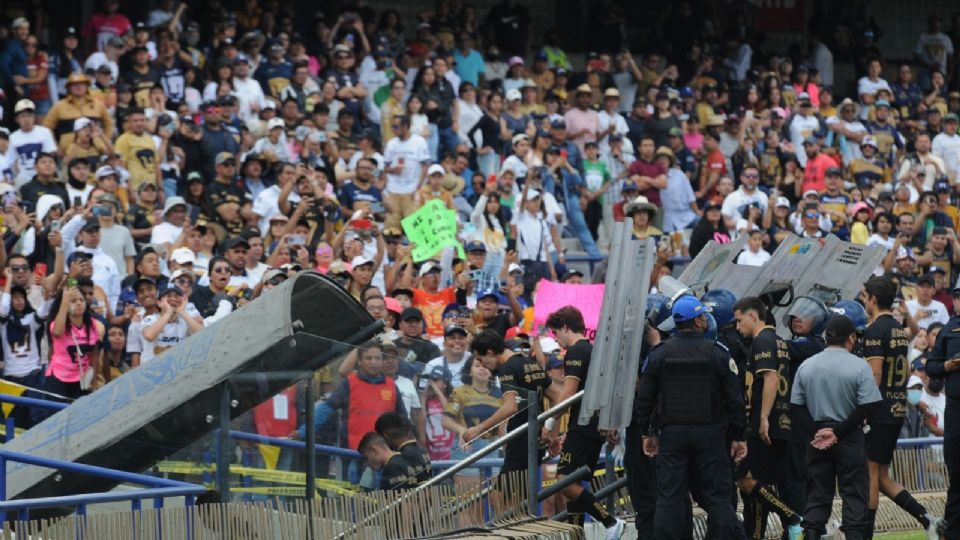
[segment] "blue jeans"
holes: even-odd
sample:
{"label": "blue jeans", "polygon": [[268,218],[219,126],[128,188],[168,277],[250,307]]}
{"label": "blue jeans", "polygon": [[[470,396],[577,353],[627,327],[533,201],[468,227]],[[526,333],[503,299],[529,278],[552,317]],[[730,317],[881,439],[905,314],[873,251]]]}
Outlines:
{"label": "blue jeans", "polygon": [[450,127],[443,128],[438,128],[437,131],[439,142],[439,147],[437,151],[437,161],[439,161],[445,153],[455,154],[457,145],[459,144],[459,135]]}
{"label": "blue jeans", "polygon": [[439,139],[437,126],[432,123],[428,124],[429,134],[427,138],[428,148],[434,162],[438,161]]}
{"label": "blue jeans", "polygon": [[584,250],[592,257],[598,257],[602,256],[587,225],[585,218],[579,204],[579,198],[572,195],[566,198],[565,204],[568,222],[567,226],[579,239]]}
{"label": "blue jeans", "polygon": [[163,184],[164,194],[166,198],[174,197],[177,196],[178,187],[178,183],[176,178],[165,177],[163,180]]}
{"label": "blue jeans", "polygon": [[494,151],[486,154],[477,154],[476,158],[479,171],[483,174],[484,178],[487,179],[492,175],[496,175],[499,171],[500,165],[500,156]]}

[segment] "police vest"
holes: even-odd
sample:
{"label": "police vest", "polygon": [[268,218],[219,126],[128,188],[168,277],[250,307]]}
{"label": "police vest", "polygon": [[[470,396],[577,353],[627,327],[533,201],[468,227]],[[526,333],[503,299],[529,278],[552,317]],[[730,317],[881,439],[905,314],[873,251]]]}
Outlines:
{"label": "police vest", "polygon": [[716,370],[715,343],[702,339],[674,338],[665,343],[664,358],[661,374],[660,410],[662,424],[702,424],[718,422],[720,418],[719,387]]}
{"label": "police vest", "polygon": [[364,381],[355,373],[351,373],[348,377],[349,391],[348,422],[347,431],[349,448],[356,450],[364,435],[375,430],[375,423],[381,414],[388,412],[396,412],[397,391],[394,381],[391,377],[385,377],[381,383],[372,383]]}

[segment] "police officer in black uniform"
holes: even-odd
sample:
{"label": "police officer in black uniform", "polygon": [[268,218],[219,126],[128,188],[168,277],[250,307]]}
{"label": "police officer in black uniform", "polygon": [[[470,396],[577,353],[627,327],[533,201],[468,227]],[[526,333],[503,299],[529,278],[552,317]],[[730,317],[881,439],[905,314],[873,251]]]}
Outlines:
{"label": "police officer in black uniform", "polygon": [[[829,315],[827,308],[823,303],[816,299],[808,297],[797,297],[788,309],[783,321],[792,333],[792,339],[785,341],[789,355],[789,380],[791,389],[798,369],[805,360],[824,350],[826,346],[822,334]],[[780,496],[790,508],[801,509],[805,507],[808,474],[807,469],[807,448],[813,435],[813,425],[806,421],[808,415],[796,414],[791,409],[790,414],[792,437],[784,447],[783,468],[779,489]],[[787,540],[789,531],[784,530],[782,539]]]}
{"label": "police officer in black uniform", "polygon": [[[637,398],[637,423],[644,431],[643,446],[645,455],[657,457],[657,507],[654,522],[654,534],[657,539],[678,539],[684,528],[685,515],[677,510],[687,496],[688,467],[699,468],[703,499],[712,533],[722,539],[744,539],[744,533],[729,502],[732,485],[727,452],[738,462],[746,456],[746,444],[743,436],[746,425],[742,396],[737,378],[737,366],[723,346],[703,338],[708,325],[705,315],[708,311],[695,296],[682,296],[673,303],[671,314],[678,331],[674,337],[650,351],[641,380]],[[660,408],[660,433],[657,437],[649,428],[651,416],[656,405]],[[725,444],[726,434],[721,422],[721,410],[725,410],[734,441],[728,448]]]}
{"label": "police officer in black uniform", "polygon": [[[949,540],[960,539],[960,315],[954,317],[941,329],[934,346],[927,359],[926,374],[930,379],[945,379],[946,407],[944,414],[944,443],[943,447],[944,459],[948,471],[949,481],[943,524],[943,536]],[[954,312],[960,314],[960,286],[955,286],[952,291]]]}

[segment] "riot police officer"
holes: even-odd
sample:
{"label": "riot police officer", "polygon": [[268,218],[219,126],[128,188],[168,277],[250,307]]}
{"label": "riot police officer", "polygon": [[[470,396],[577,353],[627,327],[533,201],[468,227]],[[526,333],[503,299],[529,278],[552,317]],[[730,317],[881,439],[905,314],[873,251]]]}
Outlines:
{"label": "riot police officer", "polygon": [[[789,355],[789,381],[791,388],[796,373],[802,363],[807,359],[824,350],[825,345],[822,334],[829,316],[828,308],[820,301],[814,298],[801,296],[795,299],[784,316],[783,323],[791,331],[792,339],[785,341]],[[807,483],[807,448],[813,434],[812,425],[805,421],[806,415],[796,415],[792,409],[790,415],[792,438],[785,444],[783,459],[783,471],[780,479],[779,492],[782,499],[790,508],[801,509],[805,507]],[[788,531],[784,529],[783,538],[788,539]]]}
{"label": "riot police officer", "polygon": [[[729,502],[732,481],[727,461],[727,452],[738,462],[746,456],[744,436],[746,421],[742,396],[737,378],[737,366],[723,346],[704,339],[708,324],[705,314],[709,311],[695,296],[682,296],[674,301],[670,312],[677,331],[675,336],[652,350],[646,361],[637,395],[637,424],[643,431],[644,454],[657,457],[657,499],[654,532],[657,539],[680,538],[686,516],[677,510],[687,496],[688,467],[698,467],[704,502],[713,534],[720,538],[745,539],[744,533]],[[650,418],[657,403],[660,408],[660,436],[649,430]],[[726,447],[721,411],[725,411],[734,442]]]}
{"label": "riot police officer", "polygon": [[[946,406],[944,417],[944,460],[948,471],[949,481],[943,527],[944,538],[951,540],[960,538],[960,314],[949,320],[940,332],[926,363],[926,375],[933,379],[945,378]],[[952,290],[954,313],[960,313],[960,287],[956,286]]]}

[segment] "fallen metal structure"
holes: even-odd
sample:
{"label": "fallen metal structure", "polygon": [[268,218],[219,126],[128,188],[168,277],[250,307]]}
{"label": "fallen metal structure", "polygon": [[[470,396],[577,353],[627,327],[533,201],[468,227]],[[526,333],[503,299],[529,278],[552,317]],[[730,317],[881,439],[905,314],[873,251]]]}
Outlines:
{"label": "fallen metal structure", "polygon": [[[226,409],[231,420],[332,361],[375,334],[382,328],[347,292],[325,276],[308,271],[289,279],[272,291],[140,367],[133,369],[99,390],[80,399],[4,446],[6,450],[132,472],[142,471],[216,430]],[[9,462],[6,488],[8,498],[30,498],[110,491],[118,482]],[[225,389],[232,398],[228,407],[220,401]]]}
{"label": "fallen metal structure", "polygon": [[773,308],[773,315],[778,322],[778,333],[789,338],[789,330],[782,327],[783,314],[794,298],[805,296],[819,299],[829,306],[842,299],[855,300],[863,284],[871,275],[885,256],[885,250],[878,246],[867,246],[849,243],[831,235],[823,239],[811,239],[792,236],[784,240],[765,265],[757,267],[736,264],[735,259],[745,244],[745,236],[729,244],[717,244],[711,241],[685,269],[678,279],[700,295],[707,290],[722,288],[730,290],[739,298],[752,295],[764,298]]}

